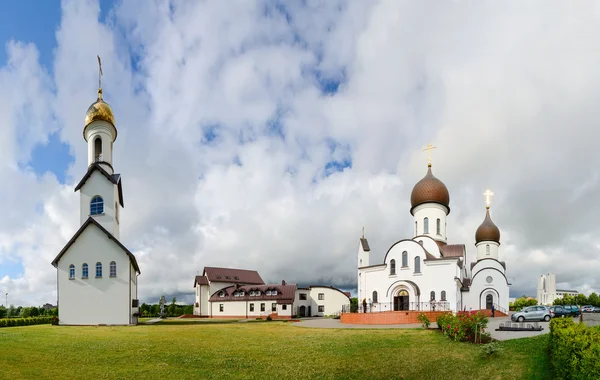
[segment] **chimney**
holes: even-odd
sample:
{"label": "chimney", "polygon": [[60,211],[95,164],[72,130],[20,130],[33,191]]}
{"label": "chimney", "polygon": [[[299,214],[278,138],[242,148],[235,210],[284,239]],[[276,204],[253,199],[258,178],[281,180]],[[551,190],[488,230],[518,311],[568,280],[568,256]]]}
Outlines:
{"label": "chimney", "polygon": [[282,280],[282,285],[286,285],[286,284],[285,280]]}

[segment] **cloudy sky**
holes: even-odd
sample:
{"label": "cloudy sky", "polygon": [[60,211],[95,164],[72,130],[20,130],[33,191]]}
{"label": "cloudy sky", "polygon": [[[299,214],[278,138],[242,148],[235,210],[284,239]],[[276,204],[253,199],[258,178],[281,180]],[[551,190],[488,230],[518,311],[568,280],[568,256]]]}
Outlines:
{"label": "cloudy sky", "polygon": [[362,225],[371,246],[371,262],[378,263],[393,242],[413,235],[409,199],[413,185],[426,174],[425,144],[434,143],[433,171],[450,189],[452,211],[448,220],[448,243],[464,243],[474,255],[474,234],[485,213],[484,189],[493,189],[492,217],[502,232],[500,257],[507,262],[512,296],[535,295],[536,281],[541,273],[556,272],[558,287],[600,292],[600,226],[596,217],[600,207],[600,154],[596,153],[600,134],[600,3],[589,2],[373,1],[99,1],[24,1],[5,3],[0,18],[0,179],[0,291],[9,293],[9,303],[31,305],[56,302],[56,270],[50,263],[79,226],[78,195],[73,190],[87,168],[87,149],[82,133],[85,111],[97,96],[97,55],[102,56],[104,97],[114,110],[119,135],[114,148],[114,167],[123,177],[125,204],[121,220],[121,241],[135,253],[141,268],[140,293],[142,301],[154,302],[163,294],[191,302],[193,278],[205,266],[225,266],[259,270],[264,280],[333,285],[356,292],[356,252]]}

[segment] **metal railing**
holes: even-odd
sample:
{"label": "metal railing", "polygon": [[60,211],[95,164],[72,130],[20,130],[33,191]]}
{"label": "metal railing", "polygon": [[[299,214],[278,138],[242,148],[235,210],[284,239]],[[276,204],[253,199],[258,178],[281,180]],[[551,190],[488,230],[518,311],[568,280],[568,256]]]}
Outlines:
{"label": "metal railing", "polygon": [[402,311],[451,311],[450,302],[444,301],[433,301],[429,302],[389,302],[367,303],[366,304],[360,303],[356,306],[348,305],[343,305],[342,310],[343,313],[368,313],[379,312]]}

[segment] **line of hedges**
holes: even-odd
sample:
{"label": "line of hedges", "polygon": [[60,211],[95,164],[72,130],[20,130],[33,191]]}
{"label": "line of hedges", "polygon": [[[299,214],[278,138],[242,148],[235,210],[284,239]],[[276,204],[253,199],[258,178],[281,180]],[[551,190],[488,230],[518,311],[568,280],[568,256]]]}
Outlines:
{"label": "line of hedges", "polygon": [[42,317],[22,318],[18,318],[0,319],[0,328],[4,327],[25,326],[29,325],[46,324],[51,324],[55,317],[50,316],[46,317]]}
{"label": "line of hedges", "polygon": [[549,350],[552,369],[557,379],[600,379],[600,327],[589,327],[582,323],[576,323],[570,318],[552,319],[550,326]]}

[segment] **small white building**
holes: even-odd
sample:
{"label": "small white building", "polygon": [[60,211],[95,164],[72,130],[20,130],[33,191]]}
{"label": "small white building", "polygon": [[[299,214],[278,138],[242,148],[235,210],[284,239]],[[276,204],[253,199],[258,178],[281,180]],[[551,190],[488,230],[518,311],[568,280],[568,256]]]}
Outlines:
{"label": "small white building", "polygon": [[119,240],[120,208],[124,207],[121,176],[114,174],[112,156],[113,144],[117,136],[114,117],[110,106],[102,100],[102,89],[98,89],[98,100],[90,106],[86,114],[83,136],[88,145],[88,170],[74,190],[80,192],[80,220],[81,226],[52,262],[57,271],[57,299],[59,324],[64,325],[126,325],[137,324],[138,301],[137,288],[140,270],[135,257]]}
{"label": "small white building", "polygon": [[553,305],[555,299],[561,299],[564,295],[577,296],[580,292],[573,290],[566,290],[556,289],[556,278],[554,273],[548,273],[544,275],[541,275],[538,281],[537,298],[539,305]]}
{"label": "small white building", "polygon": [[385,255],[382,263],[370,263],[370,248],[367,240],[363,235],[359,242],[357,260],[359,310],[364,311],[378,312],[408,310],[431,311],[452,311],[490,309],[494,306],[498,310],[508,312],[509,284],[506,274],[506,264],[499,259],[500,231],[491,219],[489,211],[489,193],[484,220],[475,233],[476,261],[468,263],[466,246],[462,244],[448,244],[446,235],[447,227],[447,218],[450,212],[450,197],[446,186],[433,175],[429,164],[426,176],[415,185],[411,194],[411,213],[413,217],[413,237],[401,239],[392,244]]}
{"label": "small white building", "polygon": [[194,307],[194,315],[215,318],[258,318],[287,319],[295,317],[335,315],[339,314],[344,306],[350,303],[349,294],[333,287],[323,286],[311,286],[307,288],[298,288],[296,284],[288,284],[284,281],[280,284],[265,284],[257,271],[228,268],[204,267],[203,274],[195,277],[194,285],[196,296]]}

